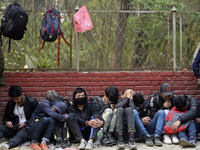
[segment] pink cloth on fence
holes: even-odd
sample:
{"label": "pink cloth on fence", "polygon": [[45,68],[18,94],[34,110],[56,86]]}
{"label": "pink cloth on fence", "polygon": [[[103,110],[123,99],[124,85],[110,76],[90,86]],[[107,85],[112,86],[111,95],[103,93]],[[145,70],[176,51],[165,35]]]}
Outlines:
{"label": "pink cloth on fence", "polygon": [[85,5],[83,5],[74,16],[73,19],[75,27],[75,31],[77,32],[81,32],[82,33],[92,29],[93,27],[93,25],[88,11]]}

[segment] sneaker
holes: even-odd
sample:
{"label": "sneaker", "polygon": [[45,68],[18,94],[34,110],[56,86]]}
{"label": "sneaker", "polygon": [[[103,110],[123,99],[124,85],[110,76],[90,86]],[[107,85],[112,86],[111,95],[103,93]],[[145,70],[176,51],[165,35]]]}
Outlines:
{"label": "sneaker", "polygon": [[184,138],[183,138],[181,139],[180,140],[179,145],[180,145],[184,147],[190,146],[189,145],[188,141]]}
{"label": "sneaker", "polygon": [[116,145],[117,143],[114,137],[112,137],[111,133],[108,133],[107,136],[108,140],[110,141],[111,145]]}
{"label": "sneaker", "polygon": [[30,144],[30,147],[34,150],[42,150],[40,146],[39,147],[38,143],[34,143]]}
{"label": "sneaker", "polygon": [[7,144],[3,144],[0,146],[0,150],[9,150],[9,145]]}
{"label": "sneaker", "polygon": [[134,139],[130,139],[132,140],[129,140],[129,146],[130,150],[136,150],[137,148],[136,144]]}
{"label": "sneaker", "polygon": [[176,134],[172,134],[174,135],[171,135],[172,143],[175,144],[179,144],[179,140]]}
{"label": "sneaker", "polygon": [[118,135],[118,143],[117,141],[118,150],[126,149],[125,148],[124,141],[122,135]]}
{"label": "sneaker", "polygon": [[172,141],[169,135],[164,135],[163,138],[163,142],[166,144],[172,144]]}
{"label": "sneaker", "polygon": [[93,143],[89,141],[88,140],[87,146],[86,144],[85,150],[92,150],[93,148]]}
{"label": "sneaker", "polygon": [[188,146],[193,147],[197,146],[196,145],[196,144],[195,140],[189,140],[188,145]]}
{"label": "sneaker", "polygon": [[145,142],[146,146],[147,146],[151,147],[154,146],[153,139],[152,141],[151,137],[147,137],[149,136],[145,137]]}
{"label": "sneaker", "polygon": [[82,150],[85,149],[87,142],[86,141],[82,139],[78,148],[78,149]]}
{"label": "sneaker", "polygon": [[42,150],[49,150],[46,144],[47,143],[41,143],[40,146]]}
{"label": "sneaker", "polygon": [[60,148],[62,145],[62,138],[60,137],[59,136],[56,140],[56,145],[55,146],[56,148]]}
{"label": "sneaker", "polygon": [[162,142],[161,142],[159,137],[155,137],[154,140],[155,146],[162,146]]}
{"label": "sneaker", "polygon": [[62,146],[62,148],[65,148],[70,147],[70,143],[68,139],[66,137],[63,141]]}
{"label": "sneaker", "polygon": [[109,136],[107,136],[106,132],[104,135],[103,133],[103,138],[101,140],[101,145],[104,146],[110,146],[108,147],[112,146],[110,139],[109,141]]}

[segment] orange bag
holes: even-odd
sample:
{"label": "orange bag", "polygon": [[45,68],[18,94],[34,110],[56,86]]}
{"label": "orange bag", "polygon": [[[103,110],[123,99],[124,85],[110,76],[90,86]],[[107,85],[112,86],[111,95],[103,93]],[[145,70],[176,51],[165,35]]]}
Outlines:
{"label": "orange bag", "polygon": [[77,32],[81,32],[82,33],[92,29],[93,27],[93,25],[88,11],[85,5],[83,5],[74,16],[73,19],[75,27],[75,31]]}

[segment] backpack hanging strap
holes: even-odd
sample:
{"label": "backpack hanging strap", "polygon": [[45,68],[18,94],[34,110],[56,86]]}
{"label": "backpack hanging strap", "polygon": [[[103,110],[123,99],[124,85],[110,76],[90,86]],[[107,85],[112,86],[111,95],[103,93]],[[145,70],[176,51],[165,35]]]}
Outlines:
{"label": "backpack hanging strap", "polygon": [[9,38],[9,46],[8,53],[10,53],[11,43],[11,38]]}
{"label": "backpack hanging strap", "polygon": [[43,39],[43,43],[41,49],[45,48],[44,47],[45,41]]}
{"label": "backpack hanging strap", "polygon": [[63,33],[61,33],[61,35],[63,39],[67,44],[69,46],[70,45],[66,40],[64,37]]}
{"label": "backpack hanging strap", "polygon": [[59,63],[60,51],[60,36],[59,34],[58,41],[58,66],[59,68],[59,64],[60,62]]}

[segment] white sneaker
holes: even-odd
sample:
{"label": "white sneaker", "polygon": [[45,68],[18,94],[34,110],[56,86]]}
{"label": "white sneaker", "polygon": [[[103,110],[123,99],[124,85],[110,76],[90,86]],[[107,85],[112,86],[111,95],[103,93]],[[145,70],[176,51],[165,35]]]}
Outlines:
{"label": "white sneaker", "polygon": [[85,148],[87,144],[87,142],[86,141],[82,139],[78,148],[78,149],[82,150],[85,149]]}
{"label": "white sneaker", "polygon": [[173,145],[174,144],[179,144],[179,140],[176,134],[173,134],[171,137]]}
{"label": "white sneaker", "polygon": [[9,145],[7,144],[3,144],[0,146],[0,150],[9,150]]}
{"label": "white sneaker", "polygon": [[172,144],[172,141],[169,135],[164,135],[163,138],[163,142],[166,144]]}

